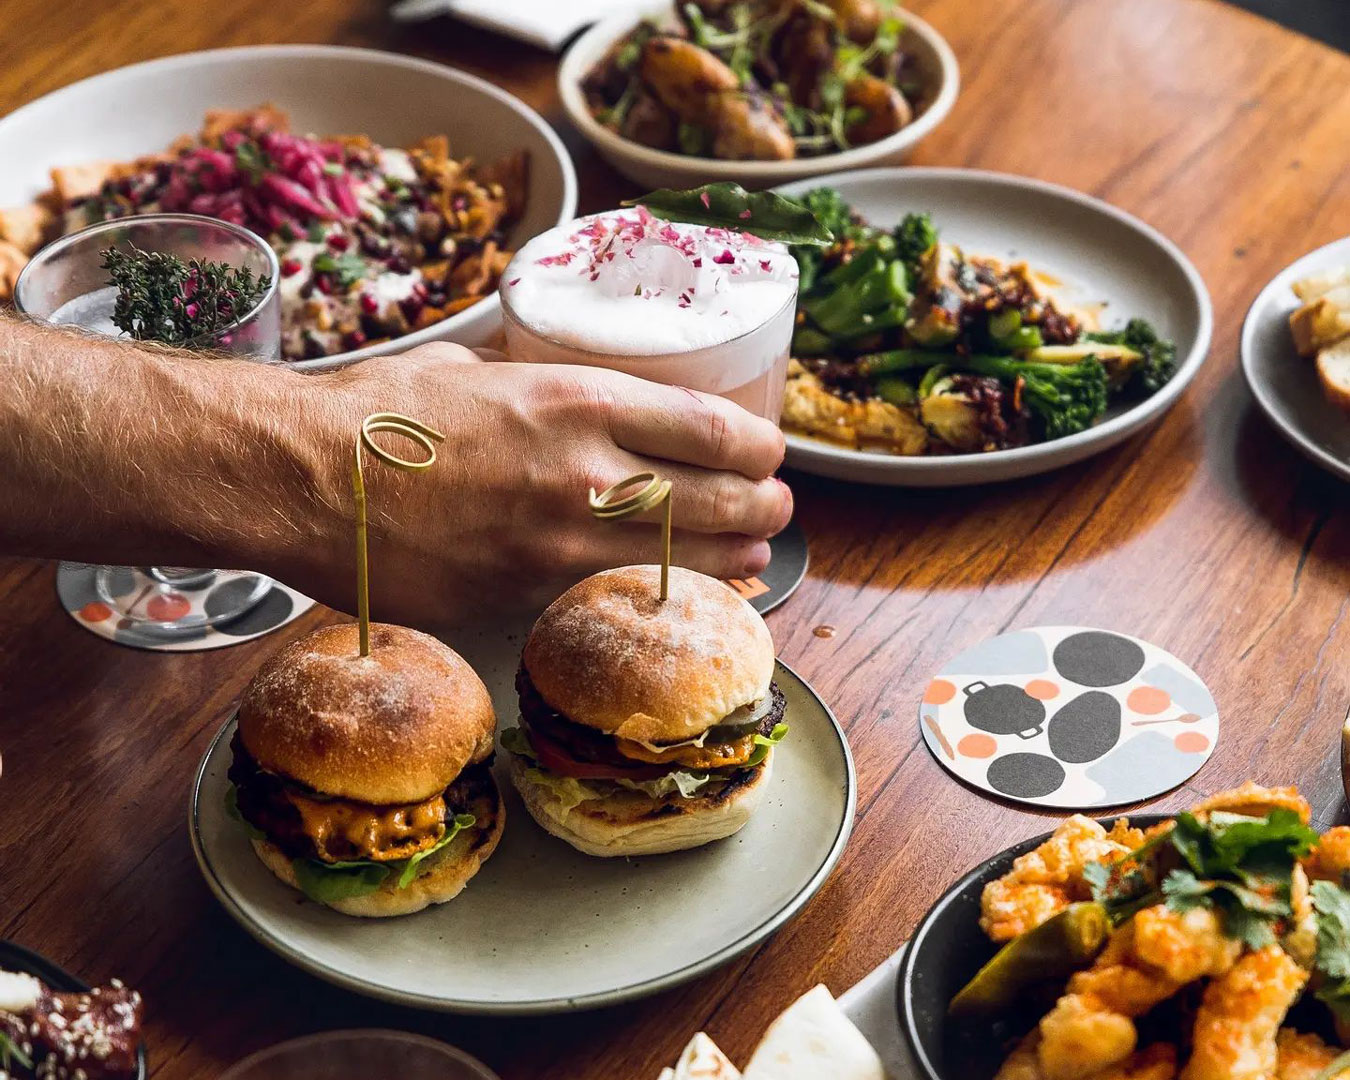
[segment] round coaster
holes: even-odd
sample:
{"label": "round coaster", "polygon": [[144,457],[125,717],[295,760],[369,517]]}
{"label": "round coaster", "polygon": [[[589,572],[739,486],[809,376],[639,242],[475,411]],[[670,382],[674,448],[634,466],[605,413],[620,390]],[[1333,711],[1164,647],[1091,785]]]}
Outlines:
{"label": "round coaster", "polygon": [[[313,606],[314,601],[278,582],[260,602],[237,619],[211,627],[178,633],[167,633],[127,623],[117,618],[99,598],[93,585],[96,568],[87,564],[64,562],[58,566],[57,591],[61,604],[77,623],[99,636],[123,645],[155,651],[202,651],[223,648],[264,635],[287,624]],[[202,590],[183,590],[184,599],[192,605],[208,611],[221,599],[218,592],[241,585],[237,580]]]}
{"label": "round coaster", "polygon": [[1083,627],[1034,627],[1000,635],[964,651],[948,663],[928,685],[918,712],[923,738],[938,761],[961,780],[1003,798],[1039,806],[1072,809],[1099,808],[1150,799],[1184,782],[1206,762],[1218,741],[1219,718],[1212,694],[1191,668],[1160,647],[1126,635]]}
{"label": "round coaster", "polygon": [[794,520],[781,532],[770,540],[771,556],[770,564],[760,575],[745,579],[733,579],[726,581],[762,615],[779,606],[798,586],[804,578],[809,561],[805,534]]}

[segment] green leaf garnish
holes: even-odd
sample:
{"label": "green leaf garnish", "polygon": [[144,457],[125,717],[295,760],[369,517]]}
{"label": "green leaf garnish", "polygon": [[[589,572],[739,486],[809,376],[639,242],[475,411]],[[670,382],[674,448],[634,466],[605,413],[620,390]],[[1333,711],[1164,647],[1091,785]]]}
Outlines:
{"label": "green leaf garnish", "polygon": [[473,827],[476,823],[476,817],[471,814],[458,814],[452,820],[443,837],[432,847],[416,854],[404,861],[404,867],[396,885],[400,889],[407,888],[417,875],[417,868],[425,860],[448,845],[462,830]]}
{"label": "green leaf garnish", "polygon": [[391,874],[392,864],[383,864],[367,861],[328,863],[306,858],[292,860],[292,867],[301,890],[305,895],[316,902],[327,903],[364,896],[377,891]]}
{"label": "green leaf garnish", "polygon": [[834,240],[833,234],[805,204],[772,192],[748,192],[736,183],[718,182],[687,190],[660,189],[637,199],[624,201],[623,206],[643,205],[653,214],[667,220],[750,233],[763,239],[798,245],[826,246]]}
{"label": "green leaf garnish", "polygon": [[744,769],[754,768],[764,761],[771,749],[779,744],[787,734],[789,729],[787,723],[777,723],[768,736],[756,734],[753,739],[755,747],[750,756],[739,768]]}
{"label": "green leaf garnish", "polygon": [[33,1070],[33,1061],[6,1032],[0,1030],[0,1069],[10,1073],[13,1062],[17,1062],[21,1067],[27,1070]]}
{"label": "green leaf garnish", "polygon": [[333,274],[341,287],[346,288],[363,278],[367,267],[364,259],[358,253],[350,252],[337,256],[329,252],[322,252],[313,259],[312,266],[315,272]]}

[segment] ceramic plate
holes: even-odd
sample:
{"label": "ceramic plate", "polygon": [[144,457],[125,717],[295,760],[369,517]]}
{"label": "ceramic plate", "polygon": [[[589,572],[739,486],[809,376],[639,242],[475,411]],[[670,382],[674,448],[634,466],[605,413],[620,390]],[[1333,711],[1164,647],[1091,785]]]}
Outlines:
{"label": "ceramic plate", "polygon": [[[42,955],[8,940],[0,939],[0,970],[25,973],[34,976],[54,990],[68,993],[89,991],[91,987]],[[145,1046],[143,1042],[138,1049],[136,1080],[145,1080],[147,1073],[147,1060]]]}
{"label": "ceramic plate", "polygon": [[1246,317],[1241,338],[1241,359],[1245,377],[1258,403],[1283,436],[1310,459],[1344,479],[1350,480],[1350,419],[1324,398],[1312,361],[1297,357],[1288,328],[1288,317],[1299,305],[1291,287],[1292,283],[1317,271],[1350,264],[1350,238],[1344,238],[1309,253],[1279,273],[1258,295]]}
{"label": "ceramic plate", "polygon": [[[206,880],[227,910],[255,938],[298,966],[341,986],[387,1000],[446,1011],[521,1014],[569,1010],[624,1001],[692,979],[750,949],[797,913],[825,881],[849,837],[855,805],[854,769],[843,731],[809,685],[780,663],[775,677],[786,698],[790,736],[776,753],[770,788],[754,819],[733,838],[693,851],[634,859],[594,859],[581,854],[536,827],[498,766],[508,817],[498,850],[460,896],[444,905],[402,918],[360,921],[304,901],[270,874],[255,857],[243,830],[224,810],[233,719],[219,733],[203,759],[194,787],[190,816],[192,843]],[[508,714],[498,694],[499,717]]]}
{"label": "ceramic plate", "polygon": [[785,185],[777,190],[794,195],[821,185],[834,187],[873,224],[890,227],[910,211],[929,211],[944,237],[972,253],[1025,261],[1063,280],[1067,298],[1079,303],[1104,302],[1103,328],[1114,328],[1133,316],[1147,317],[1163,335],[1178,343],[1178,372],[1163,390],[1142,402],[1116,407],[1094,428],[1063,439],[1015,449],[968,455],[909,457],[854,450],[802,435],[788,434],[787,463],[803,471],[838,479],[903,486],[953,486],[999,481],[1041,473],[1105,451],[1155,421],[1175,403],[1204,360],[1211,339],[1212,317],[1209,297],[1199,274],[1178,248],[1150,226],[1104,202],[1063,187],[1022,177],[965,169],[911,168],[856,171]]}

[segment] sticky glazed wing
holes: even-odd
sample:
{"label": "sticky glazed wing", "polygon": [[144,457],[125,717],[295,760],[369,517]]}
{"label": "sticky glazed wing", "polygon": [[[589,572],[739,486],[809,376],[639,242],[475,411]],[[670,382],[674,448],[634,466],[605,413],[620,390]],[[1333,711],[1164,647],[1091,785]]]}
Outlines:
{"label": "sticky glazed wing", "polygon": [[1144,833],[1131,827],[1127,819],[1118,819],[1109,832],[1099,823],[1082,815],[1074,815],[1061,824],[1050,838],[1032,851],[1017,858],[1011,871],[985,886],[981,899],[981,927],[992,940],[999,942],[1009,941],[1041,924],[1074,901],[1090,899],[1090,891],[1084,878],[1084,869],[1093,862],[1115,862],[1143,843]]}
{"label": "sticky glazed wing", "polygon": [[1350,1080],[1350,1063],[1329,1075],[1326,1070],[1344,1053],[1339,1049],[1329,1046],[1316,1034],[1303,1034],[1289,1028],[1279,1030],[1276,1038],[1277,1066],[1274,1074],[1275,1080]]}
{"label": "sticky glazed wing", "polygon": [[1127,1060],[1135,1050],[1138,1039],[1135,1020],[1198,979],[1222,974],[1232,967],[1241,952],[1241,944],[1225,936],[1220,918],[1212,909],[1197,907],[1181,915],[1160,904],[1141,911],[1118,928],[1092,967],[1071,977],[1066,993],[1040,1022],[1038,1058],[1046,1080],[1083,1080]]}
{"label": "sticky glazed wing", "polygon": [[1308,980],[1308,973],[1276,944],[1243,956],[1229,971],[1214,979],[1207,987],[1194,1025],[1192,1054],[1182,1074],[1182,1080],[1268,1080],[1275,1072],[1277,1064],[1277,1034],[1288,1010],[1298,998]]}

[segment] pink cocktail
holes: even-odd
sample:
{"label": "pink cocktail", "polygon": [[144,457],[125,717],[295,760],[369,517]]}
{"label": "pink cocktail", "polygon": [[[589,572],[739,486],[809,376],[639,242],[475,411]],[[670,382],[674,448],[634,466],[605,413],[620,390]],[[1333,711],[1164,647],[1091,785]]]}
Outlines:
{"label": "pink cocktail", "polygon": [[738,231],[662,221],[640,207],[596,215],[548,231],[522,247],[503,274],[502,299],[508,352],[514,360],[606,367],[653,381],[719,394],[776,423],[781,413],[797,291],[797,264],[785,247]]}

